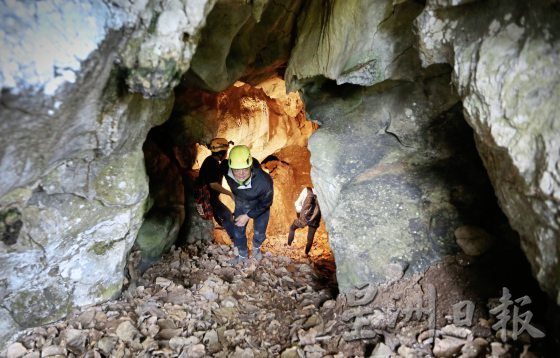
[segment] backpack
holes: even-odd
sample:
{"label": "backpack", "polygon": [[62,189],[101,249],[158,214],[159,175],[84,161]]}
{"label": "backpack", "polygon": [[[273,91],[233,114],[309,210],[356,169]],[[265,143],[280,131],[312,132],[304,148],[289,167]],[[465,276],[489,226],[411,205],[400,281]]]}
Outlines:
{"label": "backpack", "polygon": [[196,180],[194,187],[194,197],[195,207],[200,217],[206,220],[211,220],[213,217],[213,213],[212,206],[210,200],[210,190],[208,184],[202,183]]}

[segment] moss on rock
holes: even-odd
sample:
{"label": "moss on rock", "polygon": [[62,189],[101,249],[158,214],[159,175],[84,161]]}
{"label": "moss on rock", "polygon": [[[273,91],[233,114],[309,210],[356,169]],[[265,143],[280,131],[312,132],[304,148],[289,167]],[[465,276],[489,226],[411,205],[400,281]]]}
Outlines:
{"label": "moss on rock", "polygon": [[100,298],[103,300],[108,300],[117,297],[120,293],[122,286],[122,282],[117,282],[111,283],[106,286],[104,284],[100,283],[92,288],[92,296]]}
{"label": "moss on rock", "polygon": [[136,151],[124,155],[103,167],[95,180],[95,189],[97,194],[97,198],[107,205],[133,205],[145,199],[148,193],[148,182],[145,170],[143,155],[141,151]]}
{"label": "moss on rock", "polygon": [[97,255],[101,256],[105,254],[108,251],[112,249],[115,243],[115,241],[110,241],[108,242],[99,242],[95,243],[90,247],[89,251],[94,253]]}
{"label": "moss on rock", "polygon": [[154,215],[149,215],[143,223],[138,233],[136,244],[139,247],[144,258],[158,258],[171,247],[171,245],[175,242],[180,225],[180,221],[178,217],[172,213],[167,213],[163,215],[158,214]]}
{"label": "moss on rock", "polygon": [[68,293],[63,286],[55,287],[51,286],[40,289],[23,290],[15,294],[12,298],[6,299],[4,304],[11,313],[14,320],[22,327],[32,327],[52,322],[57,320],[66,315],[72,307],[69,303]]}

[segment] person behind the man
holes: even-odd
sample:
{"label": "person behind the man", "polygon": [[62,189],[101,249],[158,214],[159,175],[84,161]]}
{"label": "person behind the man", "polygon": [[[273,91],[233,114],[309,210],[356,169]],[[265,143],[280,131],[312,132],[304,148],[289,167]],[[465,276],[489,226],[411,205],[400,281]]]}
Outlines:
{"label": "person behind the man", "polygon": [[311,249],[315,234],[320,224],[321,214],[315,191],[310,187],[305,187],[300,194],[295,203],[296,212],[298,217],[291,225],[287,243],[289,247],[293,241],[296,229],[308,226],[307,241],[305,249],[305,255],[307,256]]}
{"label": "person behind the man", "polygon": [[258,260],[262,258],[262,254],[260,248],[266,238],[266,232],[270,215],[270,210],[273,200],[273,184],[271,176],[262,170],[259,162],[251,156],[249,148],[244,145],[238,145],[231,149],[225,170],[227,182],[234,196],[235,203],[233,232],[232,239],[238,250],[238,256],[229,262],[233,264],[244,262],[248,257],[246,229],[248,221],[252,218],[254,231],[253,242],[253,258]]}
{"label": "person behind the man", "polygon": [[212,207],[214,218],[218,224],[225,228],[231,238],[232,236],[231,230],[233,225],[231,212],[219,199],[219,194],[225,194],[233,198],[233,194],[221,185],[224,173],[220,164],[226,157],[230,142],[223,138],[213,138],[208,147],[211,151],[211,155],[204,160],[201,166],[198,179],[203,184],[208,184],[210,191],[210,202]]}

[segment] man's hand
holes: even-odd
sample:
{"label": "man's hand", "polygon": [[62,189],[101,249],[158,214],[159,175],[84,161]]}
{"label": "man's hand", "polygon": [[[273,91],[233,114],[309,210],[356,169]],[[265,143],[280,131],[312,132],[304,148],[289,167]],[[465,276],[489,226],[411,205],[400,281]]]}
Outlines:
{"label": "man's hand", "polygon": [[249,220],[250,218],[247,214],[243,214],[235,218],[235,225],[241,227],[245,226]]}

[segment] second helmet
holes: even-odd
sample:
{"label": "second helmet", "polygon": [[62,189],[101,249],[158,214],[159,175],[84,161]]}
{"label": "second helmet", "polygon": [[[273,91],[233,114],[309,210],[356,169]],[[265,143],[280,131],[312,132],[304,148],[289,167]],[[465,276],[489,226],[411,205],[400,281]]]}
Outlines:
{"label": "second helmet", "polygon": [[221,138],[213,138],[210,143],[209,148],[212,152],[218,152],[223,150],[227,150],[229,146],[229,143],[227,139]]}

